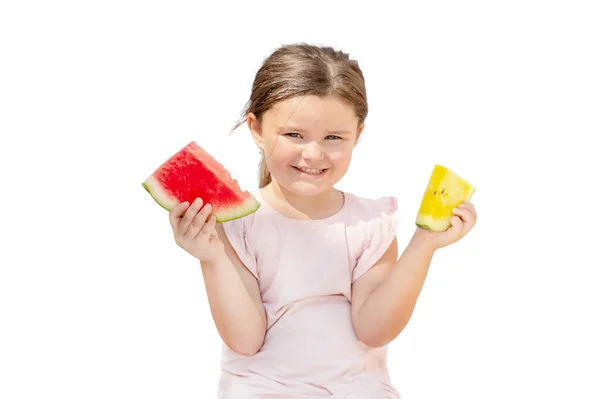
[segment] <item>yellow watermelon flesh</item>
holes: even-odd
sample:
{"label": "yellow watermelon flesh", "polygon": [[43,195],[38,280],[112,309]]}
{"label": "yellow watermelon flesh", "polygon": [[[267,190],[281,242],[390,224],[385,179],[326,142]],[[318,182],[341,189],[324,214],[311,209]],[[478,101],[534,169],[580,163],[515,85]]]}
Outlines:
{"label": "yellow watermelon flesh", "polygon": [[460,204],[471,200],[476,188],[448,168],[440,165],[436,164],[433,169],[420,206],[416,220],[416,226],[436,232],[446,231],[451,225],[450,220],[453,215],[452,211]]}

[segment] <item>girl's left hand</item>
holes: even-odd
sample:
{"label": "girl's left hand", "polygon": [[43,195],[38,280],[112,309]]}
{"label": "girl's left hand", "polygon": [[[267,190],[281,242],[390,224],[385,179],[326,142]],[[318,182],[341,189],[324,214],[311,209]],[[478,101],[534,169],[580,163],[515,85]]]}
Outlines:
{"label": "girl's left hand", "polygon": [[422,235],[426,235],[428,239],[430,239],[435,249],[442,248],[458,241],[465,236],[468,232],[472,230],[477,220],[477,213],[473,204],[469,202],[461,204],[452,211],[454,215],[451,219],[451,227],[447,230],[443,232],[434,232],[418,228],[417,234]]}

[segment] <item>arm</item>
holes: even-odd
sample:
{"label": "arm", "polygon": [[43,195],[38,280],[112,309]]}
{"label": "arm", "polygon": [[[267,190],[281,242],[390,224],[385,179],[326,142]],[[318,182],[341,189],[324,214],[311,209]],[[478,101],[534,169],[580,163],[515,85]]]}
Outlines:
{"label": "arm", "polygon": [[428,235],[418,229],[399,259],[397,259],[398,250],[395,238],[386,252],[376,264],[366,273],[354,282],[352,290],[352,318],[355,332],[359,340],[371,347],[380,347],[392,341],[405,327],[411,316],[424,283],[435,250]]}
{"label": "arm", "polygon": [[262,347],[266,330],[266,314],[261,298],[257,280],[242,263],[229,242],[221,225],[217,224],[216,229],[218,235],[224,246],[224,255],[215,262],[201,264],[206,289],[212,316],[214,320],[218,331],[225,344],[232,350],[243,355],[249,356],[255,354]]}

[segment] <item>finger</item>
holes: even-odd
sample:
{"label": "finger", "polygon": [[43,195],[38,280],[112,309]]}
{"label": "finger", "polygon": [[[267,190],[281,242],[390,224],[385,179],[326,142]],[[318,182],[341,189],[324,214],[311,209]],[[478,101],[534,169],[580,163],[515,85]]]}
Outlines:
{"label": "finger", "polygon": [[471,213],[474,215],[475,221],[478,217],[478,215],[474,204],[470,203],[470,207]]}
{"label": "finger", "polygon": [[470,203],[469,203],[467,207],[472,217],[472,220],[473,224],[477,221],[478,215],[475,208],[474,204]]}
{"label": "finger", "polygon": [[462,209],[466,209],[470,211],[473,215],[476,220],[477,217],[477,213],[473,204],[474,203],[469,202],[465,202],[465,203],[459,205],[458,207]]}
{"label": "finger", "polygon": [[211,204],[206,204],[196,215],[192,221],[185,234],[185,236],[189,238],[194,239],[205,225],[207,219],[212,209]]}
{"label": "finger", "polygon": [[212,214],[210,219],[209,222],[212,226],[211,233],[211,237],[214,238],[219,238],[216,226],[217,220],[216,216],[213,214]]}
{"label": "finger", "polygon": [[461,219],[462,222],[468,226],[470,226],[474,224],[475,220],[475,218],[473,214],[468,210],[464,208],[456,208],[453,210],[453,214]]}
{"label": "finger", "polygon": [[464,224],[460,217],[456,216],[453,216],[450,220],[452,230],[462,230],[464,226]]}
{"label": "finger", "polygon": [[184,216],[179,225],[178,232],[181,235],[186,235],[188,229],[190,225],[194,219],[202,205],[202,199],[197,197],[186,211]]}
{"label": "finger", "polygon": [[173,207],[169,213],[169,220],[172,227],[173,231],[176,231],[179,226],[181,216],[189,204],[186,200],[186,202],[182,202],[177,204]]}
{"label": "finger", "polygon": [[209,240],[216,232],[215,226],[216,218],[214,215],[212,215],[208,217],[208,221],[206,222],[202,228],[198,233],[196,237],[198,239],[202,239]]}

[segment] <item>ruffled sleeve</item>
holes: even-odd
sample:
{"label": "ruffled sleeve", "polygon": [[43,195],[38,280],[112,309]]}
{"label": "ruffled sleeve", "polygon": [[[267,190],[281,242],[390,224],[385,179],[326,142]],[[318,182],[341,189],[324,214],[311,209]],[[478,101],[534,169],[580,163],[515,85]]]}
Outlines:
{"label": "ruffled sleeve", "polygon": [[365,216],[360,224],[362,231],[361,237],[362,245],[359,251],[356,263],[352,273],[352,283],[369,270],[381,257],[386,251],[396,236],[399,216],[398,213],[398,205],[396,197],[383,197],[376,200],[370,200],[363,205]]}
{"label": "ruffled sleeve", "polygon": [[258,279],[257,259],[249,241],[249,231],[248,220],[250,216],[245,217],[221,223],[231,245],[246,268]]}

